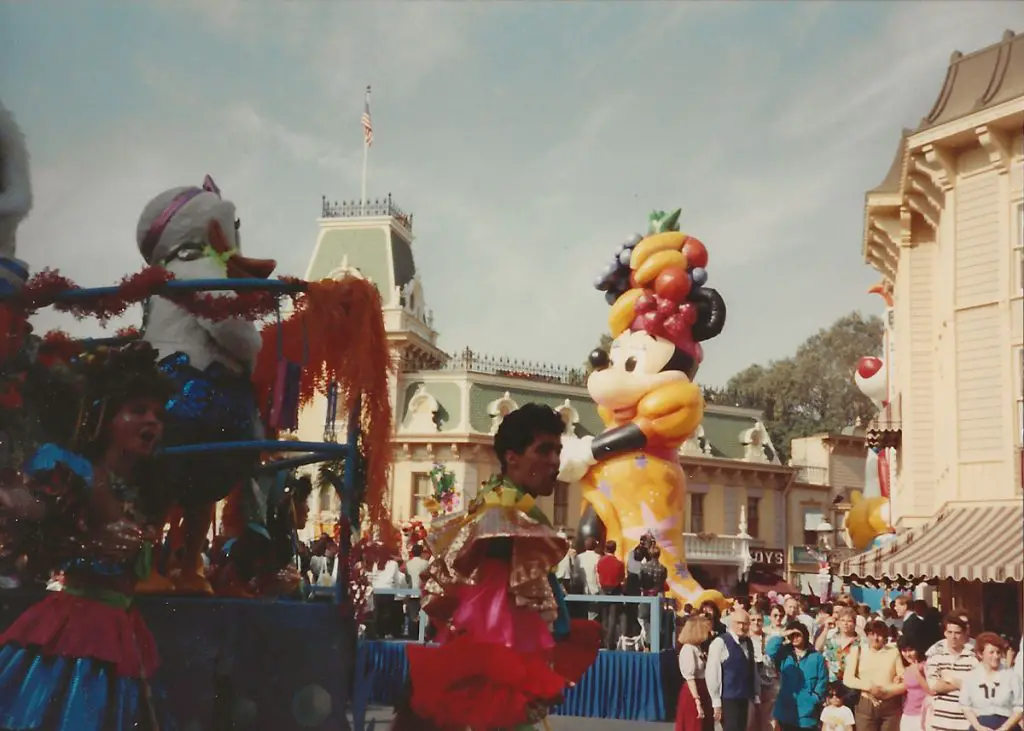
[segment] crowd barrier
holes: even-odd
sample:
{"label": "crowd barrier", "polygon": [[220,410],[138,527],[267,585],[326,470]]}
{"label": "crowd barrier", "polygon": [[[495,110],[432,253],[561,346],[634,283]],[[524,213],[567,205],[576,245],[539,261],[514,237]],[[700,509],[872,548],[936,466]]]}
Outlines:
{"label": "crowd barrier", "polygon": [[[661,597],[567,595],[569,603],[648,605],[651,610],[649,652],[601,650],[597,660],[576,686],[568,690],[562,704],[552,710],[553,714],[635,721],[664,721],[674,718],[676,699],[680,685],[676,654],[672,647],[661,648]],[[359,671],[354,695],[355,705],[394,705],[406,691],[407,669],[405,646],[410,641],[373,639],[360,641]],[[415,598],[419,594],[415,589],[375,589],[376,595],[392,595],[398,598]],[[427,624],[425,616],[421,611],[418,642],[423,642]],[[331,591],[320,587],[319,592]]]}

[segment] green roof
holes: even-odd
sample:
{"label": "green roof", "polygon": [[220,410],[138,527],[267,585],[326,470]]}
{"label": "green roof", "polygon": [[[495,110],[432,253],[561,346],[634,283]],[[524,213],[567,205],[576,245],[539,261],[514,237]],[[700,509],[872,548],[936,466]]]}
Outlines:
{"label": "green roof", "polygon": [[705,407],[705,413],[702,423],[705,437],[710,445],[713,456],[734,459],[742,459],[745,455],[745,448],[740,439],[740,434],[744,431],[753,427],[756,422],[756,418],[752,416],[732,413],[724,413],[716,410],[714,406],[710,405]]}
{"label": "green roof", "polygon": [[491,428],[491,417],[487,412],[489,404],[503,397],[506,391],[515,402],[520,405],[531,402],[545,404],[553,408],[559,408],[568,399],[579,415],[579,421],[576,426],[576,436],[596,435],[603,430],[603,425],[598,415],[596,406],[589,397],[580,397],[578,388],[566,386],[563,393],[531,389],[529,381],[525,379],[513,386],[507,387],[498,385],[473,383],[473,374],[468,374],[471,384],[469,402],[471,430],[482,433],[489,433]]}
{"label": "green roof", "polygon": [[327,277],[347,259],[348,265],[356,269],[365,277],[377,286],[381,292],[390,292],[395,285],[388,261],[388,236],[386,231],[380,228],[364,229],[345,228],[347,229],[329,229],[322,232],[314,259],[310,264],[308,279],[312,281],[318,281]]}

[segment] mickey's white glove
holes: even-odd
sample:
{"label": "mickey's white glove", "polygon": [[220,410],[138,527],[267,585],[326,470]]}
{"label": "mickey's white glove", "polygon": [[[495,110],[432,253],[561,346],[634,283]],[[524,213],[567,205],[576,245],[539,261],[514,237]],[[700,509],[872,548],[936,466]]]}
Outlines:
{"label": "mickey's white glove", "polygon": [[597,463],[592,452],[593,436],[581,437],[563,437],[560,465],[558,480],[570,483],[578,482],[585,476],[590,467]]}

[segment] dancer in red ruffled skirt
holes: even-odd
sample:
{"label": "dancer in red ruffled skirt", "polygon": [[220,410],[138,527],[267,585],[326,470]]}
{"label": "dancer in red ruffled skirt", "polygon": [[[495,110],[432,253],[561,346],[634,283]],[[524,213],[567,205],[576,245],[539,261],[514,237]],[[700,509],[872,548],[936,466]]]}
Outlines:
{"label": "dancer in red ruffled skirt", "polygon": [[597,657],[601,629],[595,622],[569,621],[562,592],[551,572],[568,550],[567,540],[559,536],[534,499],[553,492],[559,465],[560,438],[565,424],[551,408],[529,403],[505,417],[495,436],[495,448],[503,472],[485,483],[465,513],[434,521],[427,539],[434,557],[424,577],[422,607],[437,628],[438,647],[409,645],[407,649],[411,690],[407,706],[397,712],[394,729],[424,731],[431,729],[484,731],[529,727],[546,716],[549,707],[559,703],[565,690],[577,681]]}

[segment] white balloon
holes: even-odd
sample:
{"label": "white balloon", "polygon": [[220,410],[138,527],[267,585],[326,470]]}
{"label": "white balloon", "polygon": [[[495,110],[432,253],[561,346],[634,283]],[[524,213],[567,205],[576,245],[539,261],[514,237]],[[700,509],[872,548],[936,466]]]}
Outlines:
{"label": "white balloon", "polygon": [[884,367],[869,378],[863,378],[859,372],[855,373],[855,382],[861,392],[879,406],[887,398],[886,387],[885,369]]}

